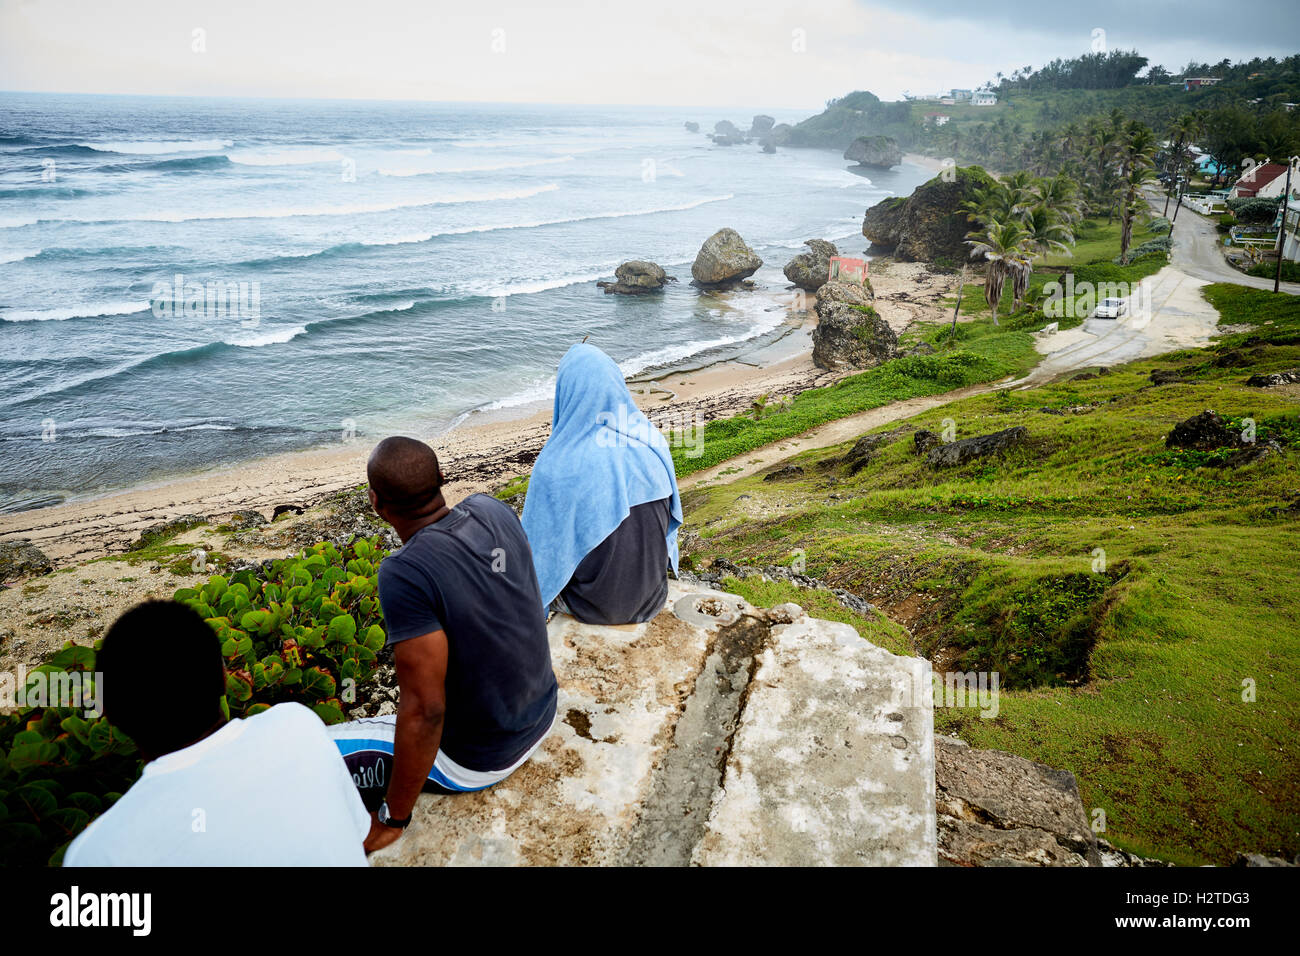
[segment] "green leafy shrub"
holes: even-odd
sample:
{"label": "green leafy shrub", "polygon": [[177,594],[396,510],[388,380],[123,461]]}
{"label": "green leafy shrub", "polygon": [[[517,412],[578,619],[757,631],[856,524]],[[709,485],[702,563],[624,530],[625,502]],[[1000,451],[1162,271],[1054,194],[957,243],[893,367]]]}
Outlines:
{"label": "green leafy shrub", "polygon": [[[326,724],[344,720],[343,704],[357,701],[356,692],[375,675],[378,652],[387,640],[377,593],[377,567],[387,553],[376,538],[358,538],[342,550],[323,542],[259,571],[243,570],[228,579],[216,574],[200,587],[180,589],[174,597],[194,608],[217,633],[228,673],[225,707],[230,716],[251,716],[281,702],[296,701],[312,708]],[[101,717],[87,717],[82,708],[30,706],[0,717],[0,865],[58,865],[69,842],[138,778],[142,764],[133,742]],[[67,644],[31,674],[81,673],[91,682],[100,641],[93,648]]]}
{"label": "green leafy shrub", "polygon": [[1273,222],[1277,215],[1279,199],[1271,198],[1245,197],[1247,198],[1229,199],[1226,204],[1234,214],[1237,222],[1244,224],[1265,224]]}
{"label": "green leafy shrub", "polygon": [[[15,714],[0,716],[0,861],[5,865],[59,865],[66,845],[97,815],[107,809],[140,774],[140,762],[133,742],[102,718],[86,717],[84,709],[68,707],[25,707]],[[27,676],[27,688],[36,674],[81,673],[93,687],[95,649],[67,644]]]}
{"label": "green leafy shrub", "polygon": [[[1248,275],[1270,279],[1275,278],[1277,271],[1277,265],[1275,261],[1257,263],[1247,270]],[[1287,282],[1300,282],[1300,263],[1283,260],[1281,270],[1281,280]]]}
{"label": "green leafy shrub", "polygon": [[[1170,251],[1172,246],[1172,239],[1166,235],[1147,240],[1135,248],[1129,251],[1129,259],[1131,263],[1150,255],[1159,253],[1167,255]],[[1116,264],[1122,264],[1122,258],[1117,256],[1112,261]]]}
{"label": "green leafy shrub", "polygon": [[221,643],[227,669],[227,699],[232,717],[252,715],[283,701],[297,701],[310,707],[328,724],[343,721],[343,702],[354,703],[356,688],[374,676],[378,654],[386,640],[377,593],[377,565],[385,553],[374,539],[357,539],[341,553],[330,543],[319,543],[303,551],[301,555],[273,562],[260,576],[245,570],[227,580],[218,574],[201,587],[177,590],[175,599],[189,605],[212,626]]}

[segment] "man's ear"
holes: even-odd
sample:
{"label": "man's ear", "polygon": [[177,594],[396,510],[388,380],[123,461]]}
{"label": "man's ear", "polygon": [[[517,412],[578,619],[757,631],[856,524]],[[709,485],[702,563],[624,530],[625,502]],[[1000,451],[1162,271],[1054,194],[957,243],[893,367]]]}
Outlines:
{"label": "man's ear", "polygon": [[372,487],[367,487],[367,493],[369,502],[372,509],[376,514],[380,514],[379,507],[379,500],[376,493]]}

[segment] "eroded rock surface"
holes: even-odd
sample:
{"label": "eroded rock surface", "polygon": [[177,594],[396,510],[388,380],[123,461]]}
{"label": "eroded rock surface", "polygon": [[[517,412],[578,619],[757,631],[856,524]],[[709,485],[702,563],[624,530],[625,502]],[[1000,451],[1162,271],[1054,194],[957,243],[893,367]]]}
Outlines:
{"label": "eroded rock surface", "polygon": [[1103,862],[1085,812],[1074,775],[1000,751],[973,749],[958,739],[940,735],[935,737],[935,772],[940,858],[947,863],[968,866],[1100,866]]}
{"label": "eroded rock surface", "polygon": [[625,864],[935,864],[932,709],[928,695],[914,692],[918,679],[928,688],[929,663],[917,658],[899,658],[863,640],[851,626],[807,617],[796,604],[759,610],[733,595],[674,580],[665,611],[649,623],[622,627],[590,627],[561,614],[548,627],[559,688],[558,718],[552,733],[533,758],[503,783],[477,794],[420,796],[408,834],[371,858],[374,865]]}

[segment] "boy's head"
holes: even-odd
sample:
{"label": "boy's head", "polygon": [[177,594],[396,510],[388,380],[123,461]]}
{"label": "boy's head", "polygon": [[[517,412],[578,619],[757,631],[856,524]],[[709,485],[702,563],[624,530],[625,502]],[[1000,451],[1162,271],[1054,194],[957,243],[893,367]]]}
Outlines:
{"label": "boy's head", "polygon": [[108,630],[96,661],[104,714],[109,721],[132,738],[146,757],[158,757],[191,744],[206,734],[222,719],[221,701],[225,693],[225,670],[217,635],[193,609],[176,601],[149,600],[123,613]]}

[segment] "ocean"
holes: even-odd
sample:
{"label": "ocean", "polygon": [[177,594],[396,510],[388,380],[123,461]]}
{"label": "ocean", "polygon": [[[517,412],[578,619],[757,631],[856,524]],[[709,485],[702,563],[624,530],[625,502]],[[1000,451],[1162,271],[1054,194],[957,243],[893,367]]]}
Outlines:
{"label": "ocean", "polygon": [[[723,300],[690,287],[690,264],[704,239],[723,226],[735,228],[764,259],[759,288],[785,289],[781,268],[809,237],[841,240],[844,254],[862,253],[862,211],[888,194],[906,194],[932,174],[911,165],[864,175],[833,151],[715,146],[682,124],[730,119],[744,130],[755,110],[228,99],[0,93],[0,511],[21,510],[351,437],[372,440],[394,431],[434,436],[476,409],[507,408],[547,400],[559,357],[584,335],[616,359],[626,374],[726,358],[778,332],[785,314],[768,296],[738,293]],[[654,260],[680,279],[657,297],[606,296],[593,284],[629,257]],[[780,122],[797,122],[803,115],[766,111]]]}

